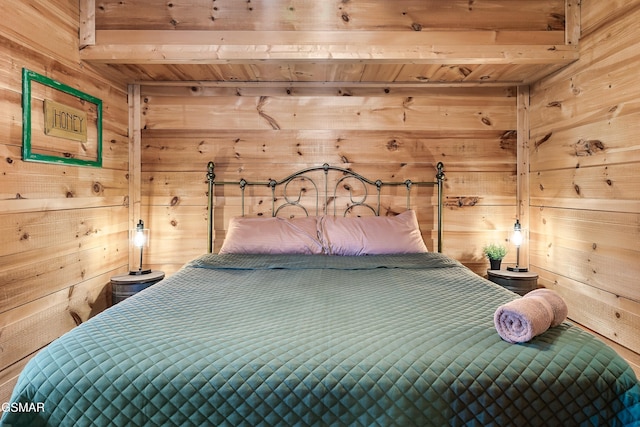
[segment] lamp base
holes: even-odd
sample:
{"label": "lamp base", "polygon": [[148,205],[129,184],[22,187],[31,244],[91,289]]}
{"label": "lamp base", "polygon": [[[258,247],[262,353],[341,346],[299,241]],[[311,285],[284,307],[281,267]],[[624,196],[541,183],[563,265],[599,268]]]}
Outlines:
{"label": "lamp base", "polygon": [[515,267],[507,267],[508,272],[509,271],[518,272],[528,272],[528,268],[524,267],[520,267],[516,265]]}
{"label": "lamp base", "polygon": [[152,270],[150,269],[143,270],[141,269],[139,270],[131,270],[129,273],[129,275],[143,275],[151,273]]}

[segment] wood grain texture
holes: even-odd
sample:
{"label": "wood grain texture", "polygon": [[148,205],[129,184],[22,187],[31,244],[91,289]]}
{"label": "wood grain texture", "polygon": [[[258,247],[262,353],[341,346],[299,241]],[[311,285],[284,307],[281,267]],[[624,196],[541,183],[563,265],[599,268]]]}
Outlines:
{"label": "wood grain texture", "polygon": [[[267,3],[226,0],[171,1],[7,1],[0,2],[1,14],[13,17],[0,23],[0,230],[5,238],[0,254],[0,395],[5,402],[20,370],[36,350],[108,305],[108,278],[128,270],[127,229],[138,216],[144,219],[153,237],[144,262],[169,274],[206,249],[206,163],[215,160],[219,180],[278,178],[301,168],[329,162],[384,179],[433,179],[435,162],[445,162],[445,251],[482,276],[488,267],[480,248],[488,241],[506,242],[518,208],[530,217],[528,251],[540,284],[559,291],[570,304],[570,317],[632,352],[639,352],[640,218],[637,128],[640,112],[637,69],[640,64],[640,1],[518,0],[465,1],[408,0],[383,2],[277,0]],[[44,74],[104,100],[103,169],[91,169],[21,162],[21,67]],[[229,218],[240,213],[238,189],[216,189],[216,250],[220,247]],[[428,246],[433,247],[433,192],[418,194],[419,222]],[[257,191],[246,200],[249,214],[269,214],[270,196]],[[384,211],[400,210],[404,197],[393,193],[384,197]],[[524,85],[532,84],[528,104],[523,101]],[[517,187],[528,169],[528,188]],[[511,249],[505,263],[516,261]]]}
{"label": "wood grain texture", "polygon": [[[460,88],[430,88],[387,91],[370,87],[302,87],[287,93],[284,87],[223,87],[212,85],[192,86],[175,84],[167,87],[141,86],[142,148],[142,212],[148,212],[150,227],[156,234],[147,253],[155,265],[172,270],[203,249],[206,220],[205,201],[205,168],[208,161],[215,161],[217,179],[227,181],[280,179],[300,169],[328,162],[348,168],[375,179],[402,181],[406,179],[429,181],[435,178],[435,165],[439,160],[445,163],[447,178],[445,185],[445,216],[452,214],[451,231],[445,227],[445,248],[479,271],[486,260],[482,259],[481,248],[487,239],[502,239],[514,222],[517,136],[516,103],[513,90],[493,88],[467,90]],[[241,214],[239,189],[216,188],[215,248],[219,248],[230,216]],[[422,190],[416,201],[425,240],[433,247],[433,191]],[[254,215],[270,215],[272,197],[268,189],[252,189],[246,200],[246,213]],[[383,197],[383,211],[398,212],[406,208],[406,197],[395,193]],[[467,240],[466,252],[457,251],[456,244]],[[485,220],[470,220],[474,212],[481,212]],[[479,227],[464,228],[462,217]],[[454,236],[450,248],[446,242],[450,234]]]}
{"label": "wood grain texture", "polygon": [[600,2],[588,0],[582,2],[582,31],[580,43],[580,60],[555,74],[536,83],[531,89],[531,140],[529,145],[531,165],[531,264],[540,274],[540,284],[560,291],[569,304],[569,317],[624,347],[636,352],[640,351],[640,294],[637,286],[640,275],[640,177],[638,173],[640,158],[635,129],[640,118],[640,92],[636,70],[640,64],[640,35],[636,23],[640,17],[640,2]]}
{"label": "wood grain texture", "polygon": [[96,25],[98,29],[155,29],[234,30],[322,31],[345,30],[357,31],[375,28],[411,32],[427,29],[472,27],[478,29],[519,29],[544,31],[563,29],[564,2],[560,0],[518,0],[518,13],[514,13],[513,2],[508,0],[496,0],[470,3],[466,0],[452,0],[445,3],[437,0],[401,0],[393,2],[345,2],[341,0],[329,0],[322,2],[310,2],[302,0],[275,0],[267,4],[238,2],[233,0],[221,0],[175,1],[161,6],[153,0],[126,2],[108,0],[101,2],[96,11]]}
{"label": "wood grain texture", "polygon": [[[0,12],[7,18],[0,23],[0,150],[0,228],[3,240],[0,246],[0,396],[6,402],[19,372],[34,353],[70,329],[106,308],[110,301],[108,287],[110,274],[127,269],[128,144],[126,87],[96,72],[91,65],[79,63],[79,15],[78,2],[59,0],[45,2],[8,0],[0,3]],[[21,84],[22,66],[103,100],[103,168],[94,168],[27,162],[21,160],[22,132]],[[42,115],[36,115],[33,130],[37,139],[42,127],[38,122]]]}
{"label": "wood grain texture", "polygon": [[[511,1],[491,0],[480,2],[456,1],[451,2],[406,0],[390,2],[347,2],[335,0],[319,3],[277,0],[268,5],[227,1],[174,1],[164,4],[148,0],[137,2],[118,2],[110,0],[95,6],[94,38],[85,35],[92,27],[83,24],[83,37],[92,40],[79,52],[82,58],[95,64],[103,73],[117,79],[126,76],[131,81],[167,80],[278,81],[368,81],[394,83],[419,82],[424,84],[459,83],[474,85],[491,83],[527,84],[577,59],[576,43],[579,32],[580,3],[560,0],[539,1],[521,0],[515,9]],[[83,9],[92,10],[93,1],[83,0]]]}

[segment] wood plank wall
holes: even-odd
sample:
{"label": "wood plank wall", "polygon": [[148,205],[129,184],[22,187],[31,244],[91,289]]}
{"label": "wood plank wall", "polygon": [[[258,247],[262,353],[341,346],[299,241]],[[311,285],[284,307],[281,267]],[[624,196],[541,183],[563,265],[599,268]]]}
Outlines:
{"label": "wood plank wall", "polygon": [[[438,83],[461,82],[484,85],[497,82],[513,85],[531,81],[577,58],[577,50],[571,42],[575,12],[566,14],[565,0],[518,0],[516,8],[513,0],[486,0],[481,2],[428,0],[400,0],[385,2],[328,0],[319,2],[304,0],[271,0],[267,2],[240,2],[233,0],[197,1],[177,0],[169,2],[154,0],[129,1],[105,0],[96,5],[93,0],[82,0],[88,12],[81,36],[87,45],[80,54],[83,59],[100,65],[104,74],[125,75],[136,81],[163,80],[270,82],[278,81],[319,82],[335,81],[354,82]],[[579,7],[572,7],[567,12],[579,11]]]}
{"label": "wood plank wall", "polygon": [[570,317],[606,337],[636,352],[640,352],[640,149],[637,141],[640,118],[640,88],[637,71],[640,66],[640,34],[637,23],[640,19],[640,0],[604,2],[595,0],[582,0],[582,29],[579,61],[532,86],[530,94],[531,239],[531,265],[540,273],[540,284],[559,291],[570,305]]}
{"label": "wood plank wall", "polygon": [[471,3],[467,0],[404,0],[391,3],[385,2],[330,0],[318,3],[305,0],[272,0],[268,2],[239,2],[235,0],[204,0],[178,1],[167,3],[154,0],[139,0],[126,2],[119,0],[101,0],[96,10],[96,30],[174,30],[289,31],[370,31],[478,29],[488,30],[547,31],[564,31],[564,2],[560,0],[518,0],[515,14],[513,0],[495,0]]}
{"label": "wood plank wall", "polygon": [[[128,190],[128,158],[126,85],[103,78],[85,64],[80,64],[78,52],[78,1],[68,0],[28,1],[4,0],[0,3],[0,15],[6,17],[0,23],[0,233],[2,239],[0,246],[0,402],[6,402],[18,375],[26,362],[37,350],[109,305],[108,283],[112,274],[127,270]],[[103,168],[94,168],[23,162],[21,158],[22,134],[21,79],[23,66],[103,100]]]}
{"label": "wood plank wall", "polygon": [[[444,161],[447,177],[445,188],[445,252],[482,274],[488,265],[481,253],[482,246],[489,241],[504,241],[516,218],[516,88],[429,88],[331,87],[321,84],[298,87],[253,87],[210,85],[174,86],[141,86],[142,189],[142,213],[152,232],[151,246],[147,253],[152,266],[170,273],[192,258],[206,251],[206,166],[209,160],[215,161],[217,180],[281,178],[301,168],[328,163],[348,167],[367,176],[390,180],[434,180],[436,162]],[[217,192],[217,205],[230,211],[216,222],[216,248],[220,248],[228,216],[239,214],[239,202]],[[432,217],[419,218],[428,242],[431,237]],[[255,204],[249,207],[251,213],[267,212],[269,203]],[[506,261],[515,261],[514,253]]]}

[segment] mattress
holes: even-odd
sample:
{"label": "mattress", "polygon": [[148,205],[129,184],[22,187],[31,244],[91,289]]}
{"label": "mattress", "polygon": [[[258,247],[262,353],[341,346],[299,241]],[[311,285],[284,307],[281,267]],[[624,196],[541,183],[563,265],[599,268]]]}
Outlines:
{"label": "mattress", "polygon": [[518,296],[476,275],[456,261],[437,253],[408,255],[351,257],[316,255],[206,255],[187,264],[173,276],[103,312],[50,344],[28,363],[13,392],[12,404],[36,403],[39,410],[4,413],[5,425],[197,425],[501,425],[632,425],[640,423],[640,386],[631,368],[612,349],[568,322],[547,331],[527,343],[513,345],[502,340],[493,326],[493,314],[498,306]]}

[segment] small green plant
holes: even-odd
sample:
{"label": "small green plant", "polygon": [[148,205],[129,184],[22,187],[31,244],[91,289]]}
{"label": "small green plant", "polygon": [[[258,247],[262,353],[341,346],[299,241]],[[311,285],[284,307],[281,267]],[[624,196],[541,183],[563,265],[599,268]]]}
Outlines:
{"label": "small green plant", "polygon": [[505,245],[494,243],[484,245],[483,250],[484,254],[491,260],[502,260],[505,256],[507,252],[507,249]]}

